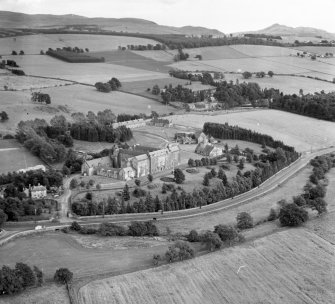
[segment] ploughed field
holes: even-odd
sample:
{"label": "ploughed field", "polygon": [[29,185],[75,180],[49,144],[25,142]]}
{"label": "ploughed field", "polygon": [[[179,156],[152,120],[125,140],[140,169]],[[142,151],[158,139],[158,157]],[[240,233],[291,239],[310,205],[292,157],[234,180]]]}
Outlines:
{"label": "ploughed field", "polygon": [[210,115],[187,114],[179,115],[175,115],[170,117],[173,123],[179,125],[183,125],[191,127],[201,128],[205,122],[228,123],[231,125],[237,125],[241,127],[272,136],[275,139],[283,141],[285,144],[293,146],[300,152],[313,150],[328,146],[335,145],[335,130],[334,123],[285,112],[276,110],[260,110],[258,111],[249,111],[237,113]]}
{"label": "ploughed field", "polygon": [[239,303],[331,303],[335,295],[332,282],[332,272],[330,266],[334,258],[334,246],[312,232],[302,229],[292,229],[270,235],[245,245],[206,255],[192,260],[101,280],[93,281],[79,289],[78,297],[80,303],[106,303],[107,298],[109,303],[226,303],[232,304]]}

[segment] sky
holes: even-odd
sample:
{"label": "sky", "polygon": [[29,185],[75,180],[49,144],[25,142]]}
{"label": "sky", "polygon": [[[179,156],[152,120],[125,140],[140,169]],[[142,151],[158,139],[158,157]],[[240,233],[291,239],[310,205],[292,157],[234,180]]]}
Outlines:
{"label": "sky", "polygon": [[335,0],[319,0],[315,1],[307,0],[186,0],[68,0],[0,0],[0,10],[4,10],[32,14],[73,14],[91,17],[106,17],[117,18],[130,17],[146,19],[162,25],[179,26],[191,25],[217,29],[224,33],[230,33],[242,31],[262,29],[276,23],[294,27],[303,26],[319,28],[335,34],[335,23],[334,19],[335,5]]}

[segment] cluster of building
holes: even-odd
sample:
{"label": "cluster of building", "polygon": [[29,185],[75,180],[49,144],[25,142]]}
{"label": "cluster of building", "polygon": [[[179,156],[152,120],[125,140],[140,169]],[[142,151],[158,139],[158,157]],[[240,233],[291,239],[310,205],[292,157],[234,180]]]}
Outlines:
{"label": "cluster of building", "polygon": [[166,127],[171,127],[172,125],[172,123],[167,119],[158,118],[154,118],[152,119],[140,119],[127,121],[121,122],[116,122],[112,124],[113,128],[118,128],[116,127],[124,126],[128,128],[133,129],[147,126]]}
{"label": "cluster of building", "polygon": [[195,152],[196,153],[206,157],[211,157],[209,158],[220,156],[224,153],[223,152],[222,148],[213,145],[218,142],[212,137],[208,136],[202,132],[199,136],[197,140],[198,144],[196,147]]}
{"label": "cluster of building", "polygon": [[169,170],[173,170],[176,166],[180,165],[180,149],[178,143],[168,143],[165,148],[160,149],[138,145],[136,145],[128,149],[121,149],[116,146],[114,146],[110,155],[105,157],[91,160],[84,160],[81,170],[82,174],[89,176],[96,175],[103,176],[126,181],[136,178],[144,177],[150,174],[154,175],[155,174]]}
{"label": "cluster of building", "polygon": [[[23,191],[26,195],[26,196],[31,198],[34,199],[41,199],[47,197],[47,190],[45,186],[39,184],[36,186],[30,186],[29,184],[29,188],[25,188]],[[0,198],[4,198],[4,189],[1,189],[0,192]]]}

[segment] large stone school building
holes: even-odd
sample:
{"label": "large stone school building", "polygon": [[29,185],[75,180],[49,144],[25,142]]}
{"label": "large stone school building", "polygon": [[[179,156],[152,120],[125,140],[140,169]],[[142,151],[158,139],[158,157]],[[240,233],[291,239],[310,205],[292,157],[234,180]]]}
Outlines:
{"label": "large stone school building", "polygon": [[136,178],[144,177],[150,174],[154,175],[158,173],[174,169],[176,166],[180,165],[180,148],[178,143],[168,143],[165,148],[160,149],[138,145],[136,145],[128,149],[120,149],[115,146],[112,152],[109,156],[91,160],[85,160],[82,166],[82,174],[87,176],[98,175],[127,181]]}

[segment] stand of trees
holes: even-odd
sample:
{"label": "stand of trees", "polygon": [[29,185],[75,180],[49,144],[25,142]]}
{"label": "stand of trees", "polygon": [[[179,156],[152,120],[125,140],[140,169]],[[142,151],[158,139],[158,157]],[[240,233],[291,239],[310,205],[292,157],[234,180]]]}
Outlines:
{"label": "stand of trees", "polygon": [[7,266],[3,266],[0,270],[0,295],[12,295],[20,292],[30,287],[36,287],[42,285],[44,280],[42,271],[38,267],[34,266],[32,269],[29,265],[22,263],[16,263],[15,268],[11,268]]}
{"label": "stand of trees", "polygon": [[33,92],[31,95],[31,101],[34,102],[49,104],[51,103],[51,99],[49,94],[38,92]]}
{"label": "stand of trees", "polygon": [[120,81],[116,78],[114,77],[106,83],[99,82],[95,83],[95,86],[98,91],[108,93],[108,92],[118,90],[122,85]]}
{"label": "stand of trees", "polygon": [[119,46],[118,49],[121,50],[127,50],[125,49],[132,50],[140,51],[149,50],[166,50],[166,45],[157,43],[156,45],[149,44],[145,45],[127,45],[127,49],[126,47]]}
{"label": "stand of trees", "polygon": [[322,92],[318,93],[310,94],[299,96],[295,94],[291,95],[280,95],[273,99],[273,101],[270,105],[271,108],[285,111],[302,115],[316,118],[331,121],[335,121],[335,92],[327,93]]}

